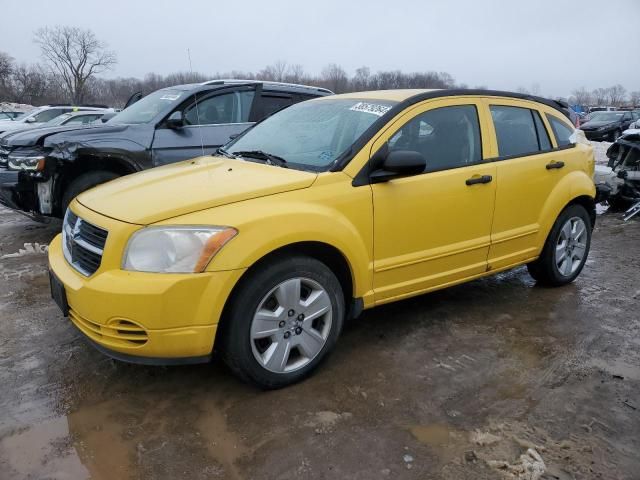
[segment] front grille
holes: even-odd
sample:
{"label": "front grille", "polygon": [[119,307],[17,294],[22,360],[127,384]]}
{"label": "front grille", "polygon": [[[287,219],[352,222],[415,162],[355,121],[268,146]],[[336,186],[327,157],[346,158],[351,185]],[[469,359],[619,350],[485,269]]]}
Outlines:
{"label": "front grille", "polygon": [[83,317],[71,308],[68,314],[72,322],[86,335],[93,340],[114,347],[136,347],[144,345],[148,340],[148,335],[145,329],[141,326],[131,321],[123,319],[115,319],[104,325],[94,322]]}
{"label": "front grille", "polygon": [[108,235],[108,231],[87,222],[76,215],[71,210],[67,210],[63,225],[63,249],[66,260],[77,270],[84,275],[88,276],[94,273],[100,266],[104,247]]}

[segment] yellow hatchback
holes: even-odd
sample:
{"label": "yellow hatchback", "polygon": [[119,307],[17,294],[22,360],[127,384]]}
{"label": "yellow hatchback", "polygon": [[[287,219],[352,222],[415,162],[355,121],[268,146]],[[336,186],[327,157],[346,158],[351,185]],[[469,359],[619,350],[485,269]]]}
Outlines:
{"label": "yellow hatchback", "polygon": [[595,216],[592,149],[554,101],[506,92],[462,90],[393,90],[329,96],[294,105],[262,121],[210,157],[202,157],[121,178],[84,193],[70,204],[61,231],[49,248],[52,296],[72,322],[99,350],[120,360],[150,364],[177,364],[207,361],[216,349],[238,375],[266,389],[295,383],[310,373],[334,347],[345,320],[375,306],[472,280],[526,263],[534,279],[554,286],[569,283],[579,275],[587,258]]}

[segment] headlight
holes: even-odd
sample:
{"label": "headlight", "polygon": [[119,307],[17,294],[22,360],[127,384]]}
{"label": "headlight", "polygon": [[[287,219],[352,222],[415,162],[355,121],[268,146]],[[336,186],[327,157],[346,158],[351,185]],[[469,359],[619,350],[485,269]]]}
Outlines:
{"label": "headlight", "polygon": [[229,227],[200,227],[196,226],[188,227],[177,226],[175,227],[148,227],[138,231],[130,238],[123,258],[122,269],[131,271],[165,273],[187,273],[202,272],[220,249],[238,233],[236,229]]}
{"label": "headlight", "polygon": [[40,171],[44,170],[45,162],[45,157],[41,155],[31,156],[23,156],[9,155],[8,160],[8,166],[10,169],[17,170]]}

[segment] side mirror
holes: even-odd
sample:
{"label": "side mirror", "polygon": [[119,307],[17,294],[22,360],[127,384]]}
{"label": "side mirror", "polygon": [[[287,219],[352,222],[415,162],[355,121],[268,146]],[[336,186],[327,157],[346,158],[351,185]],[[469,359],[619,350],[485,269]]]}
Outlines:
{"label": "side mirror", "polygon": [[166,119],[165,123],[168,128],[173,129],[178,129],[184,126],[184,119],[182,111],[175,111]]}
{"label": "side mirror", "polygon": [[107,112],[109,113],[105,113],[100,119],[102,123],[105,123],[112,118],[116,116],[116,112]]}
{"label": "side mirror", "polygon": [[387,181],[396,178],[418,174],[423,172],[426,167],[426,161],[424,157],[420,152],[408,150],[396,150],[388,153],[379,167],[370,174],[371,183],[378,183]]}
{"label": "side mirror", "polygon": [[29,123],[35,123],[36,121],[37,120],[33,117],[30,117],[24,120],[26,121],[24,122]]}

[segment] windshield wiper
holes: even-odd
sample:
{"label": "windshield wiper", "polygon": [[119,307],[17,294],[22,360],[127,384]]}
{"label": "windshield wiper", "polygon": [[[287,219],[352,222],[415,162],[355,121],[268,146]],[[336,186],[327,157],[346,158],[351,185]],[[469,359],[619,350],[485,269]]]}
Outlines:
{"label": "windshield wiper", "polygon": [[249,151],[237,151],[233,154],[237,156],[251,158],[266,161],[264,162],[268,164],[282,167],[287,169],[287,161],[283,158],[279,156],[265,152],[261,150],[253,150]]}
{"label": "windshield wiper", "polygon": [[232,154],[226,150],[222,147],[220,147],[216,150],[215,154],[220,154],[228,158],[232,158],[233,159],[238,158],[233,154]]}

